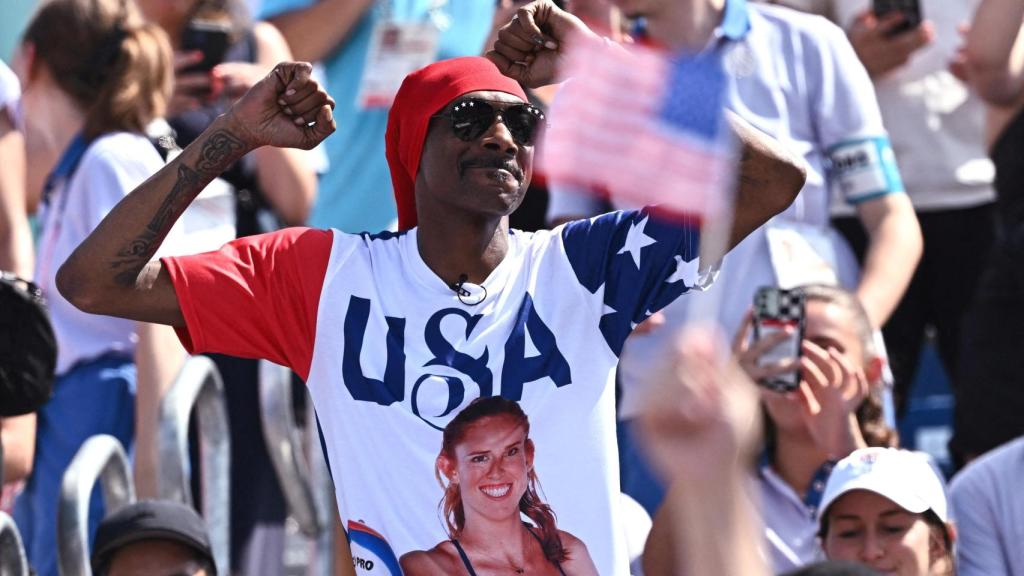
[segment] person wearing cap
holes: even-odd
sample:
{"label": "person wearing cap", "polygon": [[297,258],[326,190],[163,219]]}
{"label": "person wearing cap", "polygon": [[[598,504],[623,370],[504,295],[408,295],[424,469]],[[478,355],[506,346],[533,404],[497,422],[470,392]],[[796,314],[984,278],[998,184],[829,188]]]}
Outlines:
{"label": "person wearing cap", "polygon": [[173,501],[147,500],[126,505],[104,518],[97,529],[91,561],[92,572],[97,576],[217,576],[217,571],[204,520],[190,507]]}
{"label": "person wearing cap", "polygon": [[828,558],[860,562],[882,573],[903,576],[939,576],[953,574],[952,544],[955,538],[955,531],[949,517],[946,496],[942,480],[923,454],[890,448],[865,448],[853,452],[836,465],[826,485],[818,515],[819,531],[823,549]]}
{"label": "person wearing cap", "polygon": [[[241,154],[261,145],[312,147],[333,132],[332,100],[311,77],[309,64],[282,63],[164,169],[117,206],[60,269],[60,283],[68,299],[91,313],[125,316],[174,325],[190,352],[218,352],[269,359],[293,369],[305,380],[318,415],[356,571],[363,574],[401,574],[398,557],[448,538],[438,520],[435,462],[444,426],[474,398],[497,395],[518,402],[531,417],[532,437],[547,448],[533,461],[549,504],[558,511],[559,525],[586,544],[599,574],[626,574],[629,562],[619,520],[614,428],[614,369],[622,343],[638,321],[684,293],[708,285],[719,254],[701,254],[699,226],[693,218],[662,219],[645,210],[618,212],[533,235],[508,230],[508,215],[519,205],[532,175],[534,143],[545,121],[539,110],[527,104],[522,88],[482,57],[441,60],[406,76],[390,111],[386,148],[402,232],[374,234],[298,228],[232,241],[217,252],[149,262],[165,231],[202,187]],[[733,130],[745,147],[732,237],[737,241],[789,203],[804,182],[800,162],[754,129],[736,123]],[[536,540],[523,530],[518,538],[494,540],[488,557],[518,567]],[[484,497],[500,500],[508,495],[499,481]]]}

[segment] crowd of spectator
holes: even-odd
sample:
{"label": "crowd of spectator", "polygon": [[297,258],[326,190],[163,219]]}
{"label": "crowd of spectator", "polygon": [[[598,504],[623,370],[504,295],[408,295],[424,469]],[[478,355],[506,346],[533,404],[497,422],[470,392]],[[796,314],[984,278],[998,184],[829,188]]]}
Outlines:
{"label": "crowd of spectator", "polygon": [[[37,575],[64,574],[66,472],[84,443],[99,434],[112,436],[129,457],[133,503],[118,507],[116,490],[92,489],[83,533],[94,574],[283,575],[289,550],[289,490],[266,442],[264,360],[291,370],[290,392],[309,413],[310,458],[324,458],[333,483],[332,550],[336,574],[549,574],[578,575],[859,574],[1024,576],[1024,506],[1016,488],[1024,457],[1024,161],[1024,0],[496,0],[39,0],[0,76],[0,517]],[[728,178],[706,178],[704,194],[726,197],[721,211],[680,215],[607,187],[556,177],[544,140],[568,107],[580,106],[597,125],[576,143],[631,148],[647,85],[616,85],[610,99],[568,72],[582,53],[642,67],[652,53],[665,65],[666,111],[652,121],[664,128],[716,98],[702,160],[728,166]],[[166,499],[162,405],[190,356],[210,356],[223,387],[230,451],[230,545],[221,559],[202,507]],[[951,390],[948,446],[931,455],[897,432],[911,411],[925,346],[934,348]],[[713,62],[719,76],[680,78],[690,61]],[[785,299],[785,315],[764,319],[766,293]],[[640,167],[660,180],[681,171],[651,161]],[[680,164],[705,174],[680,148]],[[208,499],[196,472],[192,492]]]}

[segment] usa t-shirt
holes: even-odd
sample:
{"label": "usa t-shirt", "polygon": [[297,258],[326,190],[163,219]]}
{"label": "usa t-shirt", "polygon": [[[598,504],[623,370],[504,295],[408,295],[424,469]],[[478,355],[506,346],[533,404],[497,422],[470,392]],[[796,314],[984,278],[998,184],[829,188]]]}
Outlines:
{"label": "usa t-shirt", "polygon": [[519,402],[529,419],[542,498],[556,512],[559,527],[583,541],[600,574],[628,574],[628,563],[617,504],[619,492],[614,412],[614,369],[626,335],[642,320],[688,290],[706,286],[710,276],[699,262],[699,228],[691,221],[662,221],[645,210],[614,213],[538,233],[509,232],[507,255],[481,285],[487,293],[482,302],[464,301],[420,259],[416,232],[351,235],[334,230],[296,228],[230,242],[217,252],[165,259],[188,327],[178,331],[189,352],[216,352],[267,359],[290,367],[306,379],[322,428],[340,511],[359,574],[401,574],[398,559],[409,551],[430,549],[447,538],[437,508],[443,493],[433,473],[445,425],[476,397],[498,395]]}

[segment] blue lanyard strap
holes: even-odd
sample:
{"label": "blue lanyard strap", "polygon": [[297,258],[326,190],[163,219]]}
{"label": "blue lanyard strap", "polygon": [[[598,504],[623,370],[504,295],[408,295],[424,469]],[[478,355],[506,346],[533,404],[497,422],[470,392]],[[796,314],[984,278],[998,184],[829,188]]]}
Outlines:
{"label": "blue lanyard strap", "polygon": [[55,167],[47,177],[43,191],[43,204],[48,204],[53,192],[60,183],[70,180],[79,166],[90,143],[80,131],[71,141]]}

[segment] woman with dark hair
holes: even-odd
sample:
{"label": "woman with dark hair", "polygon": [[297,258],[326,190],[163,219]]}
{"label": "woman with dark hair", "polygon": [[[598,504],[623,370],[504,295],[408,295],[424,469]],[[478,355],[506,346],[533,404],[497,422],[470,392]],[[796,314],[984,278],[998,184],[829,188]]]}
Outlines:
{"label": "woman with dark hair", "polygon": [[776,572],[791,570],[820,559],[814,517],[825,483],[836,461],[858,448],[869,446],[896,446],[896,433],[884,421],[880,396],[883,362],[876,352],[872,329],[866,313],[855,295],[836,286],[814,285],[801,288],[806,297],[805,320],[801,357],[798,363],[791,359],[763,365],[758,361],[761,356],[791,334],[770,336],[752,343],[747,342],[750,320],[735,342],[739,363],[754,381],[789,372],[800,371],[800,385],[792,392],[780,393],[761,386],[761,396],[766,418],[766,445],[757,473],[769,557]]}
{"label": "woman with dark hair", "polygon": [[[529,420],[517,403],[500,397],[487,397],[474,400],[447,425],[444,431],[441,451],[436,460],[435,473],[444,491],[439,507],[443,514],[449,538],[428,551],[416,551],[401,556],[402,571],[409,576],[432,574],[468,574],[472,576],[494,574],[596,575],[597,571],[583,542],[567,532],[558,529],[554,512],[540,497],[538,487],[539,481],[533,466],[535,446],[529,436]],[[523,521],[524,515],[533,525]]]}

